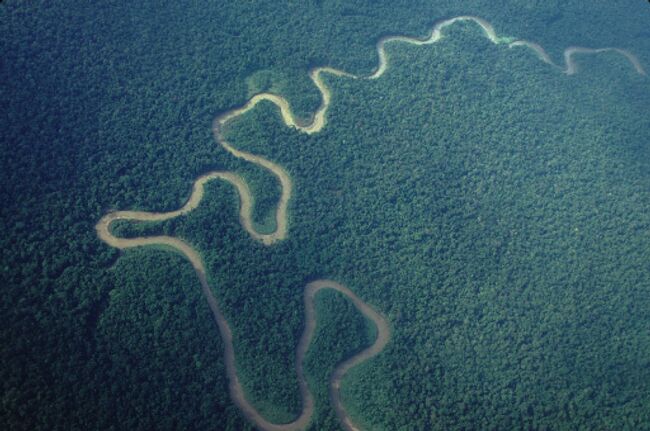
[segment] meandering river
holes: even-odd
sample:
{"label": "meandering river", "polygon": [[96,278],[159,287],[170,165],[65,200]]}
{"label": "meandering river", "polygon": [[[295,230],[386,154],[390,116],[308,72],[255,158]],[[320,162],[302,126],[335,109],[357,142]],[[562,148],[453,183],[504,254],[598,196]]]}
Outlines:
{"label": "meandering river", "polygon": [[245,180],[236,173],[214,171],[201,176],[195,181],[190,198],[182,208],[169,212],[118,211],[107,214],[95,225],[99,238],[109,245],[120,249],[156,245],[165,245],[173,248],[185,256],[194,267],[224,343],[225,349],[225,362],[232,400],[249,420],[262,430],[286,431],[301,430],[308,427],[314,410],[314,400],[304,375],[303,361],[316,328],[315,295],[319,290],[332,289],[346,296],[361,313],[377,327],[377,337],[372,345],[339,364],[331,376],[329,383],[331,401],[343,427],[348,430],[359,430],[341,402],[340,385],[347,371],[381,352],[390,341],[390,329],[387,322],[378,311],[363,301],[348,288],[332,280],[318,280],[310,282],[304,290],[305,326],[296,350],[296,371],[303,408],[299,416],[292,423],[274,424],[264,419],[245,397],[243,387],[238,377],[231,330],[208,283],[208,276],[201,256],[190,244],[180,238],[168,236],[155,236],[131,238],[118,238],[111,233],[111,225],[115,220],[156,221],[168,220],[189,213],[199,205],[204,195],[205,184],[213,180],[226,181],[236,188],[240,201],[239,217],[242,227],[256,240],[268,246],[285,239],[288,233],[288,218],[287,209],[292,193],[293,185],[289,174],[278,164],[259,156],[239,150],[228,142],[222,132],[223,126],[233,119],[249,111],[262,101],[269,101],[277,106],[286,125],[308,134],[317,133],[325,127],[327,111],[331,102],[332,94],[322,78],[323,74],[354,79],[379,79],[390,66],[385,46],[390,43],[405,43],[424,45],[436,43],[443,38],[443,29],[457,22],[469,21],[478,24],[486,37],[495,44],[504,44],[511,48],[524,47],[533,50],[541,60],[569,75],[577,73],[576,54],[595,54],[608,51],[620,54],[630,62],[638,73],[645,75],[645,71],[637,58],[628,51],[617,48],[597,48],[569,47],[564,52],[564,67],[555,64],[546,51],[537,43],[506,37],[499,37],[490,23],[478,17],[461,16],[436,23],[426,37],[388,36],[377,41],[379,64],[371,74],[362,76],[328,67],[318,67],[311,70],[309,75],[321,94],[321,104],[309,122],[302,122],[294,115],[288,102],[284,97],[270,93],[258,93],[240,107],[218,114],[213,123],[213,133],[216,141],[232,155],[267,169],[279,180],[282,192],[275,212],[276,230],[268,235],[256,231],[252,219],[253,197]]}

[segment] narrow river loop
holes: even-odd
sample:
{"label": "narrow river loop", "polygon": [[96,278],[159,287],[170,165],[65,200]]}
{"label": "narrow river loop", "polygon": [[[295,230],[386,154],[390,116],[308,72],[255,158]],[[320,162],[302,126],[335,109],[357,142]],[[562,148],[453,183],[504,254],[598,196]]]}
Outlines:
{"label": "narrow river loop", "polygon": [[365,317],[373,322],[377,329],[377,337],[372,345],[337,365],[329,380],[330,399],[343,427],[348,431],[359,430],[345,410],[340,395],[340,385],[347,371],[381,352],[390,340],[390,330],[387,321],[375,310],[346,287],[332,280],[318,280],[310,282],[304,289],[305,327],[296,350],[296,371],[303,407],[301,414],[292,423],[274,424],[264,419],[245,397],[243,387],[238,378],[231,330],[208,283],[206,270],[201,256],[190,244],[179,238],[168,236],[155,236],[132,238],[118,238],[111,233],[111,224],[117,220],[144,221],[164,221],[189,213],[199,205],[203,197],[205,184],[216,179],[226,181],[236,188],[240,201],[239,217],[242,226],[254,239],[268,246],[287,237],[288,226],[287,207],[292,194],[293,185],[289,174],[279,165],[262,157],[240,150],[228,143],[222,133],[222,127],[231,120],[251,110],[261,101],[269,101],[277,106],[286,125],[308,134],[317,133],[325,127],[327,110],[331,101],[331,93],[321,76],[325,74],[354,79],[378,79],[388,70],[388,56],[385,49],[386,44],[396,42],[424,45],[436,43],[443,38],[443,29],[457,22],[470,21],[479,25],[486,37],[494,44],[504,44],[511,48],[524,47],[533,50],[541,60],[569,75],[577,73],[576,54],[618,53],[628,60],[639,74],[646,75],[645,71],[638,59],[628,51],[617,48],[598,48],[569,47],[564,52],[564,67],[555,64],[544,48],[533,42],[498,36],[490,23],[475,16],[461,16],[436,23],[424,39],[405,36],[387,36],[377,41],[378,65],[374,72],[363,77],[329,67],[316,67],[308,73],[321,95],[321,104],[309,123],[301,123],[293,113],[287,99],[272,93],[256,94],[242,106],[222,113],[213,121],[213,133],[216,141],[232,155],[267,169],[277,178],[281,186],[281,196],[276,208],[276,231],[267,235],[256,231],[252,219],[253,198],[247,183],[241,176],[232,172],[211,172],[201,176],[195,181],[190,198],[182,208],[169,212],[118,211],[107,214],[95,225],[99,238],[110,246],[120,249],[157,245],[169,246],[184,255],[194,267],[224,343],[224,356],[231,398],[248,420],[261,430],[285,431],[302,430],[308,428],[314,409],[314,400],[304,376],[303,361],[316,327],[314,299],[317,292],[324,289],[332,289],[346,296]]}

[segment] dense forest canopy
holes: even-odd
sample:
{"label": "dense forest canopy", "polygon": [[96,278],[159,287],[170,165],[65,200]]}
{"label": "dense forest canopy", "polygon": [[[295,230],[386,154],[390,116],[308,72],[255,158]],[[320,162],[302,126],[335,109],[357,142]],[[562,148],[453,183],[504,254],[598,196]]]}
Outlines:
{"label": "dense forest canopy", "polygon": [[[390,68],[376,81],[323,75],[333,97],[324,130],[311,136],[285,126],[275,105],[265,101],[227,126],[223,133],[234,146],[282,165],[293,181],[288,237],[269,248],[251,238],[239,223],[237,191],[228,183],[212,181],[200,206],[187,215],[159,223],[118,222],[112,231],[123,237],[166,234],[183,238],[203,255],[211,287],[233,329],[237,367],[248,398],[269,421],[288,422],[300,412],[301,400],[295,373],[295,350],[304,325],[302,290],[307,282],[324,276],[344,284],[388,318],[393,336],[383,353],[350,371],[340,389],[349,414],[363,429],[647,429],[650,422],[650,160],[650,81],[617,52],[575,55],[579,73],[569,76],[545,63],[532,50],[491,44],[473,22],[447,28],[444,40],[430,46],[387,44]],[[130,2],[13,2],[0,3],[3,59],[0,63],[1,193],[0,316],[0,425],[4,429],[253,429],[229,397],[223,358],[224,347],[193,269],[182,256],[163,246],[116,251],[96,238],[95,223],[112,210],[172,211],[185,204],[196,176],[218,169],[237,172],[251,184],[256,228],[269,233],[276,228],[273,216],[281,190],[276,178],[263,168],[232,156],[215,142],[211,128],[214,117],[264,90],[283,95],[305,122],[318,107],[322,96],[308,75],[311,67],[329,65],[363,76],[377,66],[376,41],[389,34],[423,36],[435,21],[463,14],[477,15],[491,22],[498,34],[539,42],[558,65],[567,46],[616,47],[630,51],[650,70],[650,7],[645,1],[502,1],[374,1]],[[377,332],[342,295],[328,291],[316,295],[317,330],[304,365],[316,402],[311,430],[340,429],[328,392],[328,378],[338,363],[371,343]]]}

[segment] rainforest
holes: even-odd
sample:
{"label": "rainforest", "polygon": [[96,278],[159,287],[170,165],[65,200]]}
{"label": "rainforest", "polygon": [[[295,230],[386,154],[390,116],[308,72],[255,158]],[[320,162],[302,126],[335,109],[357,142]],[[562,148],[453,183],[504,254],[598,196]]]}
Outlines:
{"label": "rainforest", "polygon": [[639,430],[650,429],[650,10],[645,1],[554,1],[346,0],[217,2],[26,2],[6,0],[0,4],[2,38],[0,129],[0,228],[0,427],[10,430],[106,429],[289,430]]}

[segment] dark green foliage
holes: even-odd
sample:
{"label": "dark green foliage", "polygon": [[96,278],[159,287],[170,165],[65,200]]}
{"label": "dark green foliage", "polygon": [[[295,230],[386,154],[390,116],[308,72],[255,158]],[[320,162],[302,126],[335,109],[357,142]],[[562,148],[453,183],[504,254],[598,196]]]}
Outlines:
{"label": "dark green foliage", "polygon": [[328,380],[334,369],[336,364],[349,357],[373,343],[376,337],[376,330],[370,322],[366,321],[346,298],[335,292],[325,290],[317,293],[316,300],[317,326],[313,341],[305,361],[305,369],[308,376],[308,381],[318,405],[311,427],[312,430],[337,429],[339,425],[338,419],[329,401],[329,389]]}
{"label": "dark green foliage", "polygon": [[[306,281],[325,276],[345,284],[389,318],[394,338],[383,354],[351,372],[342,389],[351,415],[374,429],[648,429],[650,397],[649,348],[650,224],[649,83],[617,55],[580,56],[580,74],[568,77],[550,68],[526,50],[492,46],[471,26],[458,26],[439,45],[424,47],[390,45],[391,71],[375,82],[328,78],[334,97],[325,131],[310,138],[284,127],[273,105],[262,105],[234,125],[227,136],[235,146],[279,162],[295,179],[289,239],[270,248],[252,241],[239,225],[235,192],[223,182],[210,184],[204,203],[192,214],[166,223],[119,226],[121,235],[168,234],[184,237],[204,255],[213,289],[233,327],[239,372],[252,400],[272,419],[288,419],[300,411],[293,359],[303,320],[302,293]],[[617,46],[631,49],[650,68],[649,7],[644,1],[549,2],[417,1],[209,2],[163,2],[45,3],[10,1],[1,3],[0,120],[0,248],[0,428],[5,429],[245,429],[249,427],[229,399],[218,333],[191,267],[178,255],[158,250],[131,250],[122,254],[98,241],[93,226],[109,209],[173,210],[185,203],[195,177],[213,169],[235,170],[249,179],[256,198],[256,221],[268,229],[279,190],[271,174],[231,157],[215,143],[210,130],[212,117],[262,89],[283,93],[305,119],[319,105],[319,95],[307,77],[309,66],[329,64],[362,74],[376,66],[375,41],[385,33],[422,34],[438,18],[470,13],[489,19],[500,33],[541,42],[558,62],[566,45]],[[337,360],[369,342],[362,319],[346,301],[328,292],[319,300],[320,330],[306,364],[318,401],[315,429],[336,429],[326,396],[326,379]]]}
{"label": "dark green foliage", "polygon": [[[116,426],[133,429],[209,429],[216,419],[221,423],[220,428],[238,430],[247,427],[234,408],[229,406],[221,341],[195,274],[190,265],[180,256],[169,252],[136,250],[128,252],[111,270],[115,275],[116,287],[106,300],[105,309],[96,323],[96,339],[98,356],[111,359],[106,362],[95,364],[90,370],[94,389],[86,396],[95,398],[100,410],[92,412],[97,423],[88,423],[89,428],[109,429]],[[173,364],[184,364],[180,368]]]}

